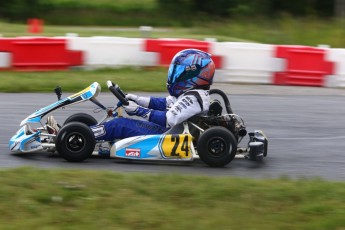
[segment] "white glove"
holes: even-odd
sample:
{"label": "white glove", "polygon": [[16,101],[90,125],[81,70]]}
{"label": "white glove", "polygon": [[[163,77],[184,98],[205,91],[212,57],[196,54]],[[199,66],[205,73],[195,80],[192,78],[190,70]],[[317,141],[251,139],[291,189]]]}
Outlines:
{"label": "white glove", "polygon": [[129,101],[129,104],[125,106],[124,104],[123,106],[128,115],[132,116],[135,115],[144,118],[145,120],[149,120],[150,119],[150,115],[152,110],[150,109],[139,106],[139,105],[132,101]]}
{"label": "white glove", "polygon": [[127,113],[127,114],[133,116],[131,115],[136,115],[136,113],[137,109],[138,111],[139,105],[134,102],[129,100],[128,102],[130,103],[127,105],[123,105],[123,107]]}
{"label": "white glove", "polygon": [[134,94],[130,94],[130,93],[126,95],[126,99],[131,100],[135,102],[136,102],[139,97],[140,96],[138,96]]}
{"label": "white glove", "polygon": [[150,97],[144,97],[138,96],[134,94],[127,94],[126,97],[127,99],[135,102],[139,105],[147,108],[149,105],[150,101]]}

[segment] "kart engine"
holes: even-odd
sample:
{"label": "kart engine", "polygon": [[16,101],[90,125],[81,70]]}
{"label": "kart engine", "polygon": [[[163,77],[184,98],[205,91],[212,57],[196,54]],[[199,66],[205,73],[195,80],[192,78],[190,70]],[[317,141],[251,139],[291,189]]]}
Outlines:
{"label": "kart engine", "polygon": [[[216,126],[221,126],[226,128],[231,132],[233,133],[237,140],[241,137],[244,137],[247,133],[246,129],[245,128],[243,120],[238,115],[234,114],[227,114],[223,115],[218,115],[216,116],[212,115],[198,116],[191,119],[189,120],[199,127],[205,130],[211,127]],[[190,131],[193,132],[193,136],[197,136],[195,128]]]}

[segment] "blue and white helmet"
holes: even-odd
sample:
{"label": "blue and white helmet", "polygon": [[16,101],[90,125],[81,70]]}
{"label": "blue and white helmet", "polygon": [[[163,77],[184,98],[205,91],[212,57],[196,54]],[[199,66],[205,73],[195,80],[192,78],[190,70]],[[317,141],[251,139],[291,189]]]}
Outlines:
{"label": "blue and white helmet", "polygon": [[168,71],[167,87],[169,92],[171,96],[177,97],[183,93],[191,89],[195,89],[199,88],[208,89],[211,84],[212,84],[215,71],[215,65],[212,59],[210,54],[196,49],[186,49],[177,53],[173,58]]}

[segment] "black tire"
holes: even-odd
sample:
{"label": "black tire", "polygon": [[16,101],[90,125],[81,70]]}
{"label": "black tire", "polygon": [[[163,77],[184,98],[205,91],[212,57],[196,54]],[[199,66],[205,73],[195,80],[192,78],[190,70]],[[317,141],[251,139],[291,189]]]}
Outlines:
{"label": "black tire", "polygon": [[56,149],[61,156],[66,160],[72,162],[79,162],[83,161],[91,156],[93,151],[95,147],[96,142],[93,131],[85,124],[80,122],[70,122],[59,130],[56,140]]}
{"label": "black tire", "polygon": [[223,127],[211,127],[204,132],[200,137],[197,144],[197,151],[200,159],[208,165],[212,167],[222,167],[230,163],[234,158],[236,154],[237,150],[237,141],[233,134],[230,131]]}
{"label": "black tire", "polygon": [[64,125],[64,126],[69,123],[72,122],[80,122],[86,124],[88,126],[96,125],[98,123],[96,119],[90,115],[85,113],[77,113],[70,116],[65,120]]}

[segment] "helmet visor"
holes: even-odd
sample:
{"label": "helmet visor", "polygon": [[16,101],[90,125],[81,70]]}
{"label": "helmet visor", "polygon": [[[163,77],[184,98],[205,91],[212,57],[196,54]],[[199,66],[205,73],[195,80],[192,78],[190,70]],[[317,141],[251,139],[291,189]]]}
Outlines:
{"label": "helmet visor", "polygon": [[167,82],[169,84],[175,83],[178,77],[182,75],[185,71],[185,67],[186,66],[182,65],[171,64],[169,67],[168,73],[168,77]]}

